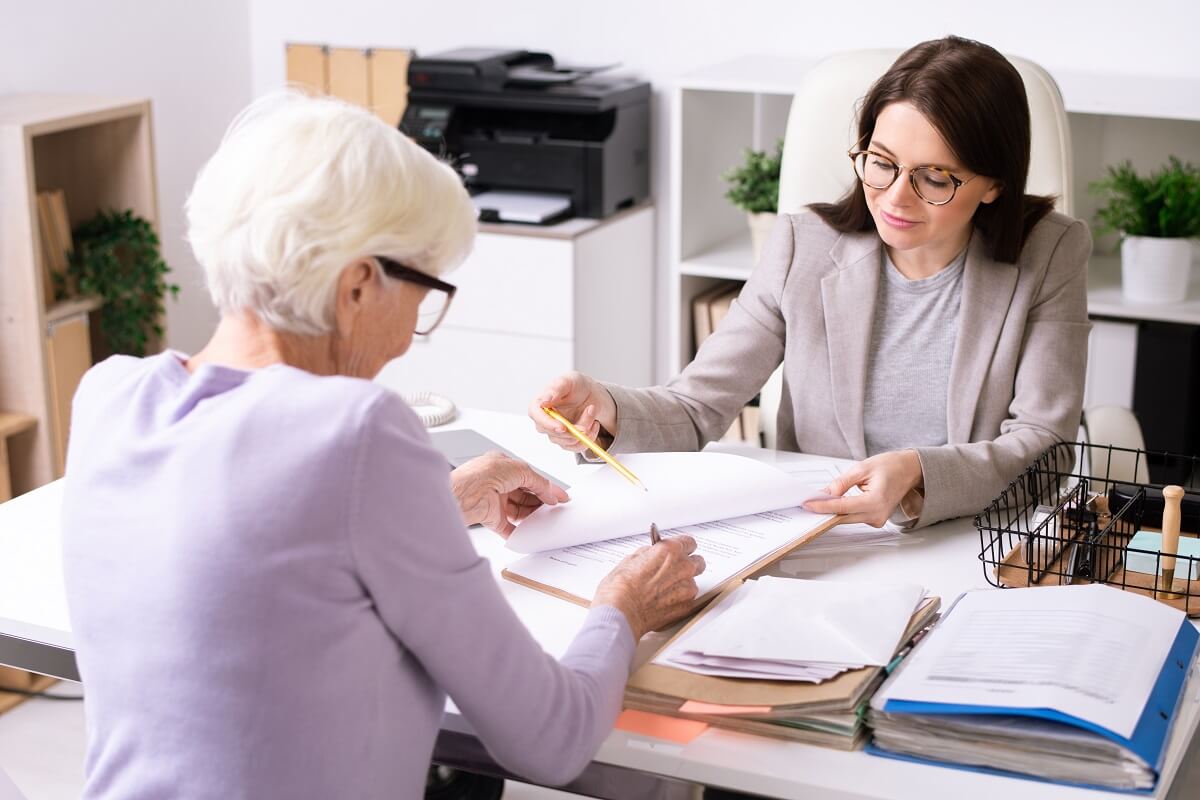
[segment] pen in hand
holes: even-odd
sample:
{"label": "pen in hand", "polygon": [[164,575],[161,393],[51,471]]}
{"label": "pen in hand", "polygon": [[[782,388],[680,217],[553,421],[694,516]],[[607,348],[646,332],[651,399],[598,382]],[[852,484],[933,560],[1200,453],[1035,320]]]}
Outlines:
{"label": "pen in hand", "polygon": [[660,542],[662,538],[655,523],[651,523],[649,534],[652,546]]}

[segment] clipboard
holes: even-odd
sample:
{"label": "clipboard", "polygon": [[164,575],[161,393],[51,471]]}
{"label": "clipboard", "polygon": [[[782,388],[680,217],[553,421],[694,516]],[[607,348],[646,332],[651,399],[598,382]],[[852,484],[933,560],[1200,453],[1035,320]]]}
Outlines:
{"label": "clipboard", "polygon": [[[688,613],[692,613],[703,607],[723,593],[737,587],[746,579],[777,562],[841,522],[844,517],[836,516],[823,522],[780,547],[764,555],[704,594],[697,597],[693,602]],[[584,607],[591,607],[592,598],[584,598],[553,585],[531,579],[505,568],[501,572],[501,576],[505,579]]]}

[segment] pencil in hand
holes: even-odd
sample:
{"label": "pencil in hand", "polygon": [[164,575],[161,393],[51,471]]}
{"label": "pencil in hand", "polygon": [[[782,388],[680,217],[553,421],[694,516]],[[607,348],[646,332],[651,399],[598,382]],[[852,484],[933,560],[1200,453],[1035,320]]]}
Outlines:
{"label": "pencil in hand", "polygon": [[542,410],[550,417],[564,426],[567,431],[596,455],[611,466],[631,483],[643,489],[643,491],[648,491],[644,484],[629,470],[615,459],[602,447],[581,431],[554,408],[549,406],[542,406]]}

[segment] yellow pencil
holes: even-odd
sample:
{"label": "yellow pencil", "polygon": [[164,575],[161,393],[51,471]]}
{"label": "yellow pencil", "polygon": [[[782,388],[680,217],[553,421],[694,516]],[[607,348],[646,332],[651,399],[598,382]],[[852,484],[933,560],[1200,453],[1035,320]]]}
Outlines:
{"label": "yellow pencil", "polygon": [[648,491],[644,484],[629,470],[615,459],[602,447],[593,441],[552,407],[543,406],[542,410],[549,416],[560,423],[580,442],[611,466],[631,483],[642,488],[644,491]]}

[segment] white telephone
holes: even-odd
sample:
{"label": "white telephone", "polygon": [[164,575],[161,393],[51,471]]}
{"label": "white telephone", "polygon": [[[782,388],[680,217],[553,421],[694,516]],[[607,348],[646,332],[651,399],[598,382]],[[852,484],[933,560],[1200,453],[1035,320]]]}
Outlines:
{"label": "white telephone", "polygon": [[441,395],[431,392],[417,392],[413,393],[401,393],[402,399],[409,404],[427,429],[445,424],[453,420],[457,413],[456,407],[451,400]]}

